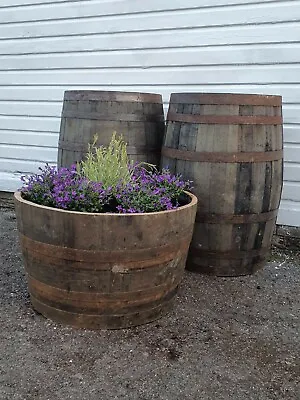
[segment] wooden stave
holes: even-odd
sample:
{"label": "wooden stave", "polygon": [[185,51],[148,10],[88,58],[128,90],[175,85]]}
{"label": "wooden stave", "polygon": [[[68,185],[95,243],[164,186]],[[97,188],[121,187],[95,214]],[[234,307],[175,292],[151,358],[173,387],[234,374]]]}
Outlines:
{"label": "wooden stave", "polygon": [[66,149],[59,145],[67,141],[81,143],[86,149],[93,140],[94,135],[98,133],[98,141],[95,146],[107,146],[114,131],[123,136],[128,145],[128,154],[130,159],[135,162],[144,161],[155,165],[159,164],[161,147],[165,126],[162,99],[161,95],[144,93],[91,91],[65,91],[61,120],[57,162],[59,167],[69,167],[73,164],[82,161],[87,151]]}
{"label": "wooden stave", "polygon": [[[272,194],[273,197],[273,205],[270,209],[259,212],[248,210],[244,213],[237,213],[232,210],[229,217],[224,218],[225,213],[211,212],[203,211],[201,198],[203,194],[195,188],[194,192],[199,198],[197,215],[201,215],[202,222],[199,221],[199,217],[196,217],[195,232],[202,228],[208,232],[208,226],[214,227],[214,230],[223,225],[223,229],[227,226],[234,231],[239,229],[244,232],[245,237],[253,235],[251,231],[251,224],[255,225],[255,219],[258,219],[259,230],[262,232],[266,229],[266,238],[262,240],[268,243],[269,250],[271,242],[271,233],[275,227],[277,214],[282,187],[282,164],[283,160],[281,152],[282,152],[282,126],[278,124],[278,137],[281,137],[278,141],[278,148],[268,149],[268,160],[265,161],[259,152],[254,154],[259,160],[251,159],[252,154],[243,153],[243,161],[234,163],[237,167],[243,165],[248,169],[248,165],[253,165],[264,164],[274,172],[276,176],[281,178],[278,184],[277,195]],[[241,261],[235,261],[223,259],[220,264],[220,257],[214,260],[210,259],[210,269],[208,265],[198,266],[193,265],[193,258],[190,251],[188,259],[187,268],[196,272],[207,273],[222,276],[229,276],[244,275],[252,273],[262,266],[266,259],[267,255],[256,257],[241,257]],[[207,101],[206,95],[210,97],[210,104],[221,104],[226,105],[229,103],[228,98],[223,101],[220,98],[221,94],[214,95],[210,94],[205,94],[196,94],[198,97],[198,104],[192,105],[188,103],[188,98],[189,94],[187,94],[182,104],[177,103],[179,94],[171,94],[170,108],[173,115],[177,110],[182,116],[184,112],[192,114],[192,110],[196,108],[201,111],[200,107]],[[206,168],[208,164],[216,166],[220,169],[227,169],[225,162],[233,164],[230,160],[224,160],[224,152],[215,152],[215,162],[213,163],[212,159],[208,160],[211,155],[206,153],[207,149],[198,149],[198,157],[202,158],[200,166]],[[181,130],[185,129],[187,124],[167,120],[167,129],[163,146],[167,147],[167,151],[171,150],[175,153],[179,147],[166,144],[170,124],[175,130],[177,127],[177,138]],[[178,158],[175,164],[173,158],[164,156],[164,147],[162,148],[162,167],[171,166],[171,171],[181,173],[186,167],[182,166],[185,161],[180,161],[179,165],[179,169],[176,170],[176,163],[178,166]],[[268,105],[271,102],[275,103],[273,115],[277,116],[281,119],[281,96],[266,96]],[[260,96],[250,95],[250,104],[258,101],[264,104],[264,96]],[[192,150],[182,146],[180,160],[189,158],[182,155]],[[268,212],[273,214],[273,218],[268,218],[260,217],[262,213],[267,214]],[[193,175],[188,173],[184,174],[184,178],[193,180]],[[198,243],[192,239],[191,249],[197,248]],[[241,107],[242,110],[247,112],[250,107]],[[205,125],[201,125],[202,132],[204,133]],[[251,131],[251,127],[246,126],[244,129]],[[189,115],[189,120],[193,119],[194,115]],[[230,264],[237,264],[232,268],[230,268]],[[232,100],[237,95],[230,95]],[[220,115],[227,114],[221,110]],[[203,258],[207,249],[203,250]],[[239,98],[238,101],[231,101],[238,104]],[[247,99],[247,95],[242,96]],[[265,109],[271,108],[269,105]],[[235,224],[231,219],[235,219]],[[179,138],[179,144],[182,143]],[[253,122],[256,122],[254,117]],[[253,107],[253,109],[260,107]],[[218,217],[220,219],[218,224]]]}
{"label": "wooden stave", "polygon": [[[181,211],[185,217],[184,229],[177,223],[183,218],[178,216],[173,212],[152,213],[156,215],[163,214],[164,220],[163,227],[168,223],[178,225],[175,241],[167,237],[168,243],[160,250],[161,258],[156,259],[155,255],[159,249],[154,251],[150,248],[141,249],[138,256],[133,262],[129,261],[131,254],[120,265],[122,251],[114,253],[108,261],[102,260],[102,264],[99,269],[95,268],[95,264],[90,264],[91,260],[95,262],[99,254],[90,249],[79,249],[79,252],[87,252],[95,256],[84,261],[86,253],[82,257],[75,251],[75,261],[69,263],[69,253],[62,252],[58,253],[50,246],[46,249],[48,241],[56,221],[50,223],[45,233],[42,223],[34,225],[36,232],[29,231],[27,238],[28,222],[32,218],[27,209],[33,208],[37,219],[41,222],[41,213],[44,208],[50,213],[54,210],[60,214],[60,219],[69,214],[73,217],[84,217],[88,213],[66,212],[36,205],[21,199],[20,194],[15,194],[15,201],[19,232],[27,277],[33,305],[36,310],[58,322],[68,323],[69,319],[71,325],[91,329],[117,329],[149,322],[162,316],[171,305],[184,271],[190,241],[192,234],[193,222],[197,200],[194,196],[190,205],[183,206]],[[94,288],[87,287],[90,282],[80,286],[82,279],[88,279],[92,282],[93,277],[97,280]],[[101,279],[109,279],[109,286],[103,287],[96,287],[102,273]],[[111,214],[115,218],[119,217],[123,220],[129,219],[124,215]],[[91,217],[103,217],[107,219],[107,215],[95,214]],[[39,237],[43,241],[41,246],[34,240]],[[48,274],[51,267],[56,280]],[[138,266],[139,258],[146,261]],[[127,280],[123,281],[123,274],[128,274]],[[69,269],[63,270],[64,261]],[[85,247],[91,247],[87,239]],[[71,284],[77,280],[77,287]],[[93,315],[97,321],[92,323]],[[134,218],[143,217],[142,213]],[[65,316],[66,320],[62,320],[61,316]],[[66,280],[59,283],[59,279]],[[77,225],[82,225],[80,220]],[[44,254],[49,254],[47,259]]]}

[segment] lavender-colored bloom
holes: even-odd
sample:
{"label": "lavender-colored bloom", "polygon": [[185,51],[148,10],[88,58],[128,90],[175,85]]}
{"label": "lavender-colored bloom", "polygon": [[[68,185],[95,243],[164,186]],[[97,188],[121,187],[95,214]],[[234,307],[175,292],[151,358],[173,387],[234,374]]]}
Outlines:
{"label": "lavender-colored bloom", "polygon": [[171,175],[167,169],[160,172],[153,169],[148,170],[141,165],[130,166],[132,176],[130,182],[126,184],[120,182],[114,187],[104,188],[101,182],[90,182],[78,172],[75,164],[70,168],[57,168],[47,165],[41,169],[39,173],[34,175],[21,177],[23,184],[21,191],[24,198],[34,202],[52,207],[68,210],[91,212],[141,213],[168,210],[179,207],[179,198],[182,194],[184,190],[190,188],[190,182],[184,182],[180,176]]}

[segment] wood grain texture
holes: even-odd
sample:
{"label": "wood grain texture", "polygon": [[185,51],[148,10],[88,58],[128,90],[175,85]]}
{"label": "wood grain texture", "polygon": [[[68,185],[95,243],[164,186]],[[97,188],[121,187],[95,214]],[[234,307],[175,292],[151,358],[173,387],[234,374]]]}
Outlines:
{"label": "wood grain texture", "polygon": [[[276,222],[282,187],[282,125],[274,121],[282,121],[280,96],[270,96],[199,93],[187,94],[176,93],[171,95],[169,114],[173,120],[167,122],[165,139],[163,145],[161,166],[170,166],[172,172],[181,173],[185,179],[193,180],[194,192],[199,199],[195,228],[187,265],[190,270],[222,276],[230,276],[251,274],[264,265],[267,256]],[[181,116],[187,114],[186,118],[172,118],[177,113]],[[235,123],[246,118],[249,123]],[[196,147],[191,147],[190,142],[196,142]],[[173,131],[177,141],[172,141]],[[183,102],[179,101],[183,95]]]}
{"label": "wood grain texture", "polygon": [[162,316],[170,306],[183,274],[193,229],[197,206],[197,198],[191,194],[191,203],[174,210],[164,212],[141,214],[99,214],[72,212],[37,205],[22,199],[18,191],[15,195],[15,205],[21,245],[32,303],[35,309],[55,321],[91,329],[111,329],[127,327],[149,322]]}
{"label": "wood grain texture", "polygon": [[158,165],[159,163],[161,146],[165,127],[164,120],[162,100],[161,96],[156,94],[122,92],[92,91],[84,91],[65,91],[58,147],[58,167],[67,167],[84,159],[88,149],[88,144],[93,142],[94,135],[99,136],[95,146],[107,146],[111,139],[113,132],[122,135],[128,146],[126,150],[131,161],[142,161]]}

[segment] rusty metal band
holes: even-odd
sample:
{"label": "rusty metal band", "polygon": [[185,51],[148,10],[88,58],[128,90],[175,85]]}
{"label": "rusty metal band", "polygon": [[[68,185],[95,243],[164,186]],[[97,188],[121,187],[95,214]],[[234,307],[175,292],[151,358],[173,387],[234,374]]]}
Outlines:
{"label": "rusty metal band", "polygon": [[39,294],[42,297],[50,299],[50,298],[60,300],[65,302],[69,301],[102,302],[130,301],[147,301],[162,298],[163,293],[166,293],[176,291],[176,289],[182,279],[182,275],[178,276],[174,282],[167,282],[161,285],[145,288],[141,290],[132,291],[131,293],[125,291],[111,292],[87,292],[71,291],[48,285],[27,274],[28,284],[30,293],[36,296]]}
{"label": "rusty metal band", "polygon": [[196,222],[200,223],[215,224],[246,224],[264,222],[272,220],[276,218],[278,211],[278,209],[263,213],[253,214],[239,214],[241,215],[233,214],[211,214],[207,213],[205,214],[197,213],[196,218]]}
{"label": "rusty metal band", "polygon": [[210,259],[238,259],[249,258],[266,255],[269,251],[269,246],[268,248],[252,249],[244,251],[240,250],[234,250],[225,252],[219,251],[204,250],[191,247],[189,252],[193,256],[201,258]]}
{"label": "rusty metal band", "polygon": [[34,309],[35,309],[47,318],[49,318],[57,322],[70,325],[79,328],[86,328],[94,330],[105,329],[127,328],[149,322],[165,314],[170,308],[173,301],[173,296],[169,299],[163,299],[158,305],[130,313],[122,314],[121,315],[116,313],[110,314],[98,313],[100,312],[88,313],[83,311],[79,312],[69,311],[55,308],[47,303],[37,300],[31,293],[31,301]]}
{"label": "rusty metal band", "polygon": [[[81,143],[63,140],[61,138],[58,143],[59,149],[67,150],[70,151],[83,152],[87,152],[88,150],[88,144]],[[161,149],[157,148],[153,148],[145,146],[127,146],[126,148],[128,154],[133,155],[153,153],[159,153]]]}
{"label": "rusty metal band", "polygon": [[[25,250],[34,253],[44,255],[53,259],[61,259],[86,263],[92,263],[99,264],[99,270],[101,264],[106,265],[109,263],[138,263],[137,267],[145,261],[151,261],[150,265],[156,262],[164,262],[173,259],[174,255],[181,251],[187,250],[189,246],[189,237],[191,237],[191,229],[181,233],[184,235],[180,238],[175,239],[173,243],[163,246],[150,248],[129,250],[111,251],[97,251],[69,248],[36,241],[20,233],[20,239],[22,247]],[[84,269],[84,266],[79,267]],[[87,264],[87,269],[89,268]],[[107,269],[106,267],[102,269]]]}
{"label": "rusty metal band", "polygon": [[76,112],[66,110],[62,112],[62,118],[82,119],[87,120],[111,121],[138,122],[164,122],[164,118],[163,114],[107,114],[103,114],[96,112]]}
{"label": "rusty metal band", "polygon": [[268,106],[273,106],[280,107],[282,103],[282,97],[280,96],[267,95],[247,94],[240,94],[218,93],[172,93],[170,99],[170,103],[179,104],[191,104],[214,105],[235,105]]}
{"label": "rusty metal band", "polygon": [[264,162],[280,160],[283,158],[283,151],[281,150],[262,152],[201,152],[182,150],[167,147],[162,147],[161,155],[173,159],[175,159],[196,162],[229,163],[243,163]]}
{"label": "rusty metal band", "polygon": [[159,94],[146,93],[132,92],[108,91],[98,91],[81,90],[77,91],[65,91],[64,100],[87,101],[91,101],[95,100],[98,101],[121,102],[129,102],[162,104],[162,96]]}
{"label": "rusty metal band", "polygon": [[135,317],[136,315],[140,316],[140,313],[147,312],[151,313],[151,311],[170,303],[176,294],[177,288],[176,288],[165,295],[153,299],[149,298],[144,301],[140,299],[137,301],[126,300],[122,302],[116,301],[107,301],[87,302],[83,300],[75,300],[71,301],[62,299],[60,300],[46,297],[36,293],[31,293],[31,301],[46,305],[51,308],[53,312],[57,313],[62,311],[72,313],[75,315],[80,316],[80,321],[85,318],[101,317],[105,319],[118,318],[122,321],[124,317],[132,316]]}
{"label": "rusty metal band", "polygon": [[283,121],[282,116],[247,116],[225,115],[201,115],[185,114],[181,114],[169,111],[167,117],[167,121],[174,122],[178,122],[200,124],[210,124],[233,125],[282,125]]}

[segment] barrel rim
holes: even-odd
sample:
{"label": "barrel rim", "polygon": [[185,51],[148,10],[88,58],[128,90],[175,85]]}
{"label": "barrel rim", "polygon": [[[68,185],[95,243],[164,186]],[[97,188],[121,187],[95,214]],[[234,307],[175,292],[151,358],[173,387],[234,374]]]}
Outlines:
{"label": "barrel rim", "polygon": [[196,103],[194,104],[213,105],[251,105],[282,106],[282,95],[275,95],[257,94],[251,93],[247,94],[243,93],[220,93],[198,92],[185,92],[183,93],[177,92],[170,94],[170,104],[179,104],[177,103],[189,104]]}
{"label": "barrel rim", "polygon": [[42,205],[26,200],[22,198],[21,191],[16,191],[14,194],[14,198],[16,202],[30,206],[33,206],[41,209],[45,209],[50,210],[67,214],[78,215],[101,216],[102,218],[117,217],[125,218],[137,216],[146,216],[161,215],[168,214],[184,210],[192,207],[197,206],[198,200],[196,196],[188,191],[183,192],[190,197],[191,201],[187,204],[179,207],[175,209],[155,212],[147,213],[116,213],[94,213],[74,211],[61,209]]}
{"label": "barrel rim", "polygon": [[157,93],[132,92],[116,91],[87,90],[68,90],[64,92],[64,100],[82,100],[87,101],[91,100],[114,101],[133,102],[156,103],[162,104],[162,95]]}

